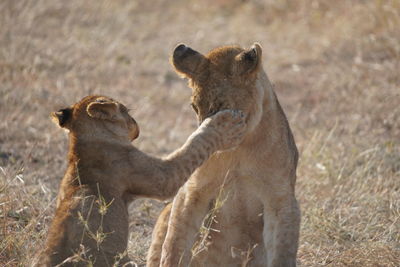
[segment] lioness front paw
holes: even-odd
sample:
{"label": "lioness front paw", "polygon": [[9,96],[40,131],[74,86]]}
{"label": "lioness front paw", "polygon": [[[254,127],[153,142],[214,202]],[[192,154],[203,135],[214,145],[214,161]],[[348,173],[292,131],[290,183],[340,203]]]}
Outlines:
{"label": "lioness front paw", "polygon": [[208,118],[209,122],[207,127],[213,127],[218,134],[220,139],[220,143],[221,147],[218,148],[221,150],[225,150],[236,147],[241,143],[244,136],[246,132],[247,126],[245,121],[245,117],[242,111],[236,110],[223,110]]}

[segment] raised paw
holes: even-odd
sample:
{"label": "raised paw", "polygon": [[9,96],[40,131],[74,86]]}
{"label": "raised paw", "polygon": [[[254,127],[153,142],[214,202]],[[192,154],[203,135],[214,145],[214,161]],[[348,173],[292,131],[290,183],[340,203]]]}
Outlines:
{"label": "raised paw", "polygon": [[220,150],[226,150],[238,146],[241,142],[246,132],[247,127],[246,126],[245,117],[242,111],[236,110],[223,110],[210,117],[209,120],[208,127],[214,128],[219,135],[221,145]]}

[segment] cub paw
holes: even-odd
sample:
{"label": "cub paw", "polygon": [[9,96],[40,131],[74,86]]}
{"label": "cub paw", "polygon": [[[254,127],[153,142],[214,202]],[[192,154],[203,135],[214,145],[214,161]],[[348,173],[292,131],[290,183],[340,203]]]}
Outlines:
{"label": "cub paw", "polygon": [[221,147],[218,149],[225,150],[233,148],[237,146],[241,143],[246,132],[246,128],[245,116],[243,112],[238,110],[223,110],[208,118],[207,127],[213,128],[218,134]]}

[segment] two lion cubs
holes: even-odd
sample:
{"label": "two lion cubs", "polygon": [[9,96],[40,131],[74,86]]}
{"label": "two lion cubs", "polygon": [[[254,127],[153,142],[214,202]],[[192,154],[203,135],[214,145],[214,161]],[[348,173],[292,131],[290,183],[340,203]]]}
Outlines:
{"label": "two lion cubs", "polygon": [[129,115],[126,107],[113,99],[102,96],[89,96],[74,105],[53,114],[54,120],[62,127],[69,130],[69,147],[67,172],[62,180],[58,195],[56,213],[49,231],[46,248],[38,265],[51,266],[119,266],[129,262],[126,252],[128,237],[128,218],[127,205],[134,197],[141,196],[162,199],[172,197],[193,171],[203,163],[214,151],[228,149],[239,144],[246,128],[242,113],[228,110],[220,112],[203,122],[199,127],[188,139],[184,145],[163,159],[151,157],[132,146],[131,141],[139,136],[139,128],[135,120]]}
{"label": "two lion cubs", "polygon": [[[89,248],[96,266],[106,266],[115,262],[127,262],[128,258],[122,254],[126,248],[128,227],[126,205],[132,195],[163,198],[173,195],[194,170],[187,182],[179,190],[172,203],[165,208],[157,221],[147,261],[148,266],[205,266],[250,266],[289,267],[296,266],[300,219],[300,213],[295,196],[296,171],[298,154],[294,139],[285,115],[274,92],[273,87],[262,67],[262,50],[260,45],[255,44],[247,50],[236,46],[219,47],[204,55],[184,45],[179,45],[173,53],[172,62],[177,72],[188,79],[192,92],[192,105],[202,126],[186,141],[184,146],[163,160],[152,158],[132,147],[129,141],[137,136],[139,128],[120,103],[103,97],[90,97],[56,115],[61,126],[70,129],[70,140],[69,167],[61,185],[56,216],[49,234],[50,262],[57,263],[66,258],[73,259],[72,252],[81,257],[86,256],[84,248]],[[235,114],[224,109],[242,110],[246,116],[245,123]],[[224,149],[238,144],[235,149],[213,154],[217,149]],[[83,140],[73,133],[79,130]]]}

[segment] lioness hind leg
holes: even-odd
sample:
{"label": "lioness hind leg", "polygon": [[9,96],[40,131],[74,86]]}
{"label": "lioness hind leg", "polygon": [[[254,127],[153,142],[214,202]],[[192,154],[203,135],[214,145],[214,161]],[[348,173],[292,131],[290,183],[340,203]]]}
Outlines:
{"label": "lioness hind leg", "polygon": [[290,196],[277,207],[271,208],[267,205],[264,209],[264,220],[263,239],[267,257],[268,267],[296,267],[296,256],[298,247],[298,243],[300,223],[300,211],[296,200],[294,196]]}
{"label": "lioness hind leg", "polygon": [[162,211],[157,220],[155,227],[153,231],[151,245],[147,257],[147,262],[146,267],[159,267],[161,258],[162,248],[163,243],[164,243],[168,228],[168,223],[171,211],[172,203],[169,203]]}

